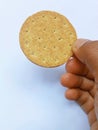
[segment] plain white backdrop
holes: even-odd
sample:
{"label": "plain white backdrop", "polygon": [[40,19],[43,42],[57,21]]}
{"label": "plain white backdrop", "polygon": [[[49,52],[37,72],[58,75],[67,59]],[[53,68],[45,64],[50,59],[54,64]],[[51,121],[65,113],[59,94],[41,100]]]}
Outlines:
{"label": "plain white backdrop", "polygon": [[78,37],[91,39],[93,40],[98,39],[98,0],[81,0],[83,1],[75,0],[19,0],[13,1],[15,0],[0,0],[0,130],[89,130],[89,124],[86,115],[75,102],[69,101],[64,97],[64,93],[66,89],[60,85],[60,77],[65,71],[65,65],[56,68],[48,69],[37,66],[32,63],[26,59],[19,46],[19,31],[22,24],[27,17],[38,11],[43,10],[53,10],[58,12],[66,16],[71,22],[77,31]]}

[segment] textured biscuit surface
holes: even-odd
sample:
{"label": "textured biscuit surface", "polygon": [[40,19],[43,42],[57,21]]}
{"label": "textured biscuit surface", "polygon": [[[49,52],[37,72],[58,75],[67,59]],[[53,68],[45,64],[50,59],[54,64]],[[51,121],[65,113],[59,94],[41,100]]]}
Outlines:
{"label": "textured biscuit surface", "polygon": [[29,17],[24,23],[20,31],[20,44],[21,48],[28,59],[34,63],[41,66],[46,67],[54,67],[59,66],[65,63],[72,55],[72,46],[76,39],[77,38],[76,33],[73,27],[66,17],[58,13],[50,11],[40,11]]}

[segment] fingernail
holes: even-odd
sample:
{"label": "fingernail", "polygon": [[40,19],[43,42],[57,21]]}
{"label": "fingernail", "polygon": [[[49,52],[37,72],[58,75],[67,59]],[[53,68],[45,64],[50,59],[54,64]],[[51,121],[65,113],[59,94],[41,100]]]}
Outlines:
{"label": "fingernail", "polygon": [[74,57],[70,57],[69,60],[70,61],[74,59]]}
{"label": "fingernail", "polygon": [[74,43],[73,48],[74,51],[78,49],[82,46],[88,41],[91,41],[87,39],[79,39]]}

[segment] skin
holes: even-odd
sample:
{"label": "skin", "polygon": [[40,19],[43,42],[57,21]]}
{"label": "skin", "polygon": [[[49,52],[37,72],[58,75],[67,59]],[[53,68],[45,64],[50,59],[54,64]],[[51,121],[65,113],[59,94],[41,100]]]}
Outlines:
{"label": "skin", "polygon": [[87,114],[90,126],[90,130],[98,130],[98,41],[93,41],[82,39],[78,39],[75,43],[73,47],[73,50],[74,56],[70,58],[66,65],[66,68],[67,72],[63,75],[62,75],[61,79],[61,83],[63,86],[68,88],[66,92],[65,93],[65,97],[70,100],[75,100],[85,112]]}

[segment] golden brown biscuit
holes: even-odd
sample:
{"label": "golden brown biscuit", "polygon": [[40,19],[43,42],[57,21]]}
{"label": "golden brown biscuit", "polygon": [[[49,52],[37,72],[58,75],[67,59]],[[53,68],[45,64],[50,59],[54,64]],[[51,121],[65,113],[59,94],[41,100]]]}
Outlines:
{"label": "golden brown biscuit", "polygon": [[71,24],[66,17],[58,13],[50,11],[41,11],[37,13],[36,13],[28,18],[24,23],[21,29],[20,34],[20,44],[21,48],[28,59],[34,63],[41,66],[46,67],[54,67],[59,66],[65,63],[72,55],[72,46],[74,42],[75,42],[77,38],[75,30]]}

